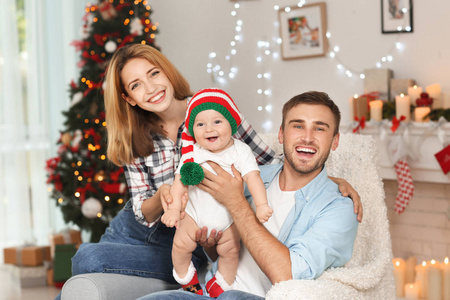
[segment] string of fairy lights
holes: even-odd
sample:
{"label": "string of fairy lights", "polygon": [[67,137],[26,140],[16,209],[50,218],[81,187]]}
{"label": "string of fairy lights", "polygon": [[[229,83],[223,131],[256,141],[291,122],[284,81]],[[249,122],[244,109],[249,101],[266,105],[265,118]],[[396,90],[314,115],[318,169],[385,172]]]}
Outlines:
{"label": "string of fairy lights", "polygon": [[225,55],[225,59],[228,63],[229,67],[228,70],[224,70],[224,69],[219,63],[218,57],[216,52],[209,52],[209,58],[210,60],[207,65],[207,72],[211,74],[213,81],[216,81],[220,83],[225,83],[227,78],[234,79],[239,69],[234,65],[234,58],[237,53],[237,48],[238,42],[242,41],[242,33],[243,21],[239,17],[240,3],[235,3],[230,15],[236,19],[234,35],[232,40],[230,42],[230,47],[229,52]]}
{"label": "string of fairy lights", "polygon": [[[227,67],[220,64],[220,60],[216,52],[209,52],[209,61],[207,64],[207,72],[211,74],[213,81],[224,84],[231,80],[235,79],[238,71],[238,67],[232,58],[236,56],[238,42],[243,40],[242,35],[242,29],[243,21],[238,18],[238,13],[241,6],[239,3],[235,3],[231,12],[231,16],[237,19],[233,38],[230,44],[231,48],[229,53],[225,55],[225,60]],[[257,94],[270,98],[272,94],[270,86],[271,73],[269,67],[268,59],[278,60],[280,56],[278,48],[282,41],[281,36],[275,36],[270,39],[262,39],[257,42],[258,52],[256,60],[261,65],[256,76],[259,80],[259,87],[256,91]],[[354,78],[365,79],[364,72],[353,67],[342,59],[340,54],[341,50],[338,43],[333,43],[331,32],[329,31],[325,34],[331,49],[328,53],[328,57],[334,60],[337,69],[343,74],[349,78]],[[397,40],[389,50],[387,54],[380,57],[375,63],[376,68],[381,68],[386,64],[391,63],[394,59],[395,53],[399,53],[404,49],[404,45],[400,41],[401,35],[397,34]],[[274,5],[273,9],[276,11],[283,10],[288,12],[294,7],[286,7],[282,8],[278,5]],[[270,104],[263,106],[258,106],[259,111],[265,110],[270,112],[271,108]],[[296,6],[301,7],[306,4],[307,0],[300,0]],[[405,30],[410,32],[411,28],[401,28],[400,26],[399,31]],[[402,12],[406,14],[409,10],[403,7]],[[276,20],[275,27],[280,26]]]}

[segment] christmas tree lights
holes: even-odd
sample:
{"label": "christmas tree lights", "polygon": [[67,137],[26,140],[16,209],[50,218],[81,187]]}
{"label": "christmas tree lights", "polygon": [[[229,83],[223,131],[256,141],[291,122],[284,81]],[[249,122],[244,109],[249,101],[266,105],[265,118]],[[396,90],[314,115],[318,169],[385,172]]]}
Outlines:
{"label": "christmas tree lights", "polygon": [[109,223],[129,198],[123,169],[116,167],[106,159],[106,127],[103,94],[105,69],[109,60],[117,49],[131,43],[148,44],[155,47],[154,39],[158,29],[150,20],[151,8],[145,0],[106,0],[95,4],[88,4],[83,18],[84,24],[81,29],[82,40],[73,41],[72,45],[81,53],[78,65],[80,69],[79,79],[71,82],[69,86],[70,104],[68,111],[62,112],[66,118],[61,136],[57,143],[59,147],[57,156],[47,161],[49,191],[62,211],[65,222],[76,224],[82,229],[91,232],[91,242],[97,242]]}

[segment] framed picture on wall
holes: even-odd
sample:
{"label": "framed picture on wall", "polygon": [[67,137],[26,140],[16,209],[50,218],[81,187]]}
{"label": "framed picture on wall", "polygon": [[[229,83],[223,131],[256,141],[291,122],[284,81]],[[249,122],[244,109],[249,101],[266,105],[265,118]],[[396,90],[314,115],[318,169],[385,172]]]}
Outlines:
{"label": "framed picture on wall", "polygon": [[296,6],[283,8],[279,9],[280,35],[282,40],[281,47],[281,54],[283,59],[292,59],[316,57],[325,55],[328,49],[328,44],[326,36],[327,29],[326,14],[326,2],[313,3],[315,4],[304,5],[301,7]]}
{"label": "framed picture on wall", "polygon": [[381,14],[382,32],[383,34],[394,33],[409,33],[413,32],[413,13],[412,0],[381,0]]}

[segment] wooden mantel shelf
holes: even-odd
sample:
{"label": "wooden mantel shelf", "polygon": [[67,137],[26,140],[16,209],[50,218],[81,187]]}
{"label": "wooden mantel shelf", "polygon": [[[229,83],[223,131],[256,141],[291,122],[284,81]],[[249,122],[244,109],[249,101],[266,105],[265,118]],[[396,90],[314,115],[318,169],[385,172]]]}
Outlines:
{"label": "wooden mantel shelf", "polygon": [[[414,181],[432,182],[439,183],[450,183],[450,172],[445,176],[434,154],[440,151],[450,142],[450,122],[437,122],[419,123],[415,122],[401,123],[395,134],[391,130],[392,123],[384,119],[382,122],[367,122],[364,129],[360,130],[360,134],[372,135],[377,143],[379,151],[379,159],[380,173],[383,179],[389,179],[398,180],[394,168],[394,164],[388,154],[388,145],[392,140],[401,136],[411,152],[416,156],[415,160],[409,157],[408,160],[411,170],[411,174]],[[340,129],[342,133],[350,133],[357,124],[357,122],[344,124]]]}

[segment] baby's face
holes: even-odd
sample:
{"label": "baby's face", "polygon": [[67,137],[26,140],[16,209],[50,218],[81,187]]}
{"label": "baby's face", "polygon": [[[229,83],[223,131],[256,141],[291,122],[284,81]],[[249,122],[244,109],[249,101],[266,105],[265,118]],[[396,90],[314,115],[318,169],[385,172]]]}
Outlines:
{"label": "baby's face", "polygon": [[220,113],[214,110],[206,110],[197,114],[194,123],[193,130],[195,139],[198,144],[208,150],[215,153],[220,152],[231,146],[233,143],[231,137],[232,130],[230,125],[227,119]]}

